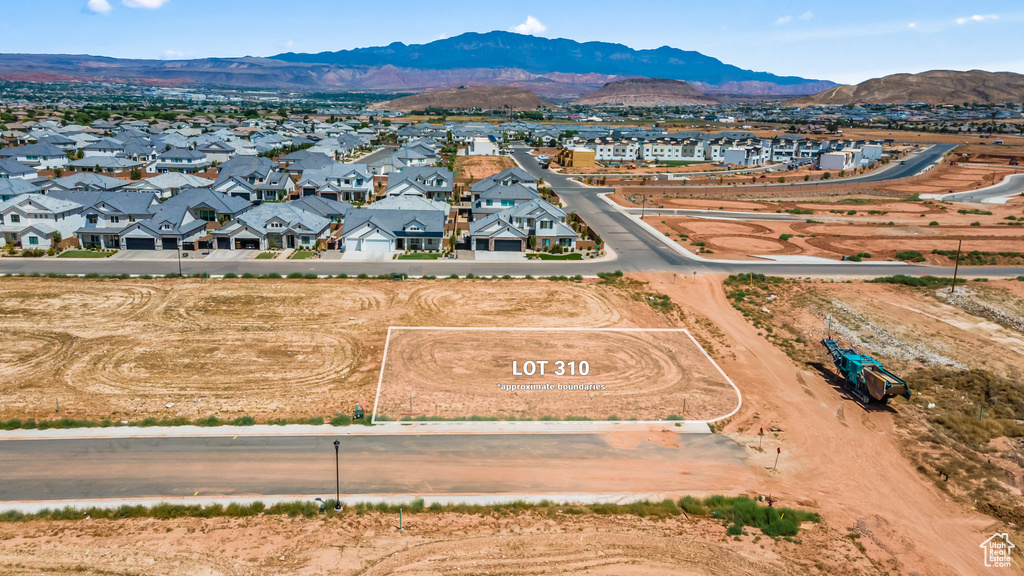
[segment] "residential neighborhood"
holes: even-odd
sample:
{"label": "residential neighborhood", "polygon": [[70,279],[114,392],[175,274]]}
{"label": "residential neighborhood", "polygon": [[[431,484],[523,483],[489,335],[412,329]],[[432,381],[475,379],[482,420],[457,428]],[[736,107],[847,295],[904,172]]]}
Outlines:
{"label": "residential neighborhood", "polygon": [[[378,122],[356,128],[353,121],[318,121],[240,122],[227,118],[211,123],[174,122],[165,125],[97,120],[87,127],[45,120],[18,125],[26,131],[6,134],[10,145],[0,149],[0,198],[3,202],[4,224],[0,247],[9,252],[31,248],[30,255],[73,256],[75,250],[93,250],[120,259],[116,252],[183,252],[194,257],[260,258],[311,252],[321,257],[345,259],[388,259],[416,253],[420,257],[474,258],[475,253],[519,252],[518,259],[535,252],[572,253],[585,246],[590,257],[600,254],[595,242],[582,242],[554,196],[541,194],[538,180],[503,155],[508,137],[516,132],[488,123],[402,124]],[[497,162],[491,174],[473,179],[455,173],[453,159],[461,157]]]}

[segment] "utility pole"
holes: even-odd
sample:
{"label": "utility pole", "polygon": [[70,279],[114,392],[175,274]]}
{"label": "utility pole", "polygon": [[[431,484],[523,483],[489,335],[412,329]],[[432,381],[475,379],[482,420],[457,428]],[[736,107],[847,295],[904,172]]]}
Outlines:
{"label": "utility pole", "polygon": [[179,277],[183,276],[182,275],[181,254],[181,245],[180,240],[177,244],[177,255],[178,259]]}
{"label": "utility pole", "polygon": [[953,280],[950,291],[951,295],[955,290],[956,283],[958,271],[959,259],[961,251],[962,243],[962,238],[958,244],[958,248],[955,262],[955,266]]}

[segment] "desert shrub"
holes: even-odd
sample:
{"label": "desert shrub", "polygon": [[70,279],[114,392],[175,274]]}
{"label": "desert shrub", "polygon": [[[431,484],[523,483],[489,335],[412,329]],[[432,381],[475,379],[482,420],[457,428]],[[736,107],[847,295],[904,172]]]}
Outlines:
{"label": "desert shrub", "polygon": [[898,260],[907,261],[921,262],[925,260],[923,254],[917,251],[912,250],[898,252],[895,256]]}
{"label": "desert shrub", "polygon": [[254,418],[250,416],[242,416],[231,421],[231,425],[236,426],[251,426],[255,424]]}
{"label": "desert shrub", "polygon": [[787,241],[793,237],[793,234],[785,233],[787,234],[783,234],[778,238],[782,241]]}
{"label": "desert shrub", "polygon": [[304,275],[300,272],[292,272],[287,275],[288,280],[289,279],[302,279]]}
{"label": "desert shrub", "polygon": [[[887,277],[880,277],[866,281],[872,283],[884,283],[927,288],[949,286],[953,283],[952,278],[931,276],[924,276],[920,277],[901,275],[896,275]],[[966,282],[964,279],[957,279],[957,286]]]}
{"label": "desert shrub", "polygon": [[234,279],[238,278],[238,275],[234,273],[229,272],[229,273],[224,274],[223,277],[225,279]]}

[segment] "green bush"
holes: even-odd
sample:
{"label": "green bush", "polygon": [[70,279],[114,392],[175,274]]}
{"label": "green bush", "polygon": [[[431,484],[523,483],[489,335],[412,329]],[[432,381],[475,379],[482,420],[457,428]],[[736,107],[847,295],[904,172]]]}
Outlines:
{"label": "green bush", "polygon": [[292,272],[287,275],[288,280],[289,279],[301,279],[304,277],[303,273],[299,272]]}
{"label": "green bush", "polygon": [[359,279],[367,279],[368,277],[369,276],[365,273],[361,273],[357,275],[358,280]]}
{"label": "green bush", "polygon": [[906,261],[922,262],[925,260],[924,256],[920,252],[912,250],[902,251],[897,253],[895,257],[899,260]]}
{"label": "green bush", "polygon": [[[920,287],[929,288],[947,286],[952,285],[952,278],[931,276],[924,276],[920,277],[901,275],[895,275],[893,276],[876,278],[866,281],[872,283],[882,283],[902,285],[914,287]],[[960,285],[966,282],[964,279],[958,279],[956,284]]]}
{"label": "green bush", "polygon": [[234,279],[238,278],[238,275],[234,273],[229,272],[229,273],[224,274],[223,278],[226,279]]}
{"label": "green bush", "polygon": [[282,278],[281,274],[277,273],[266,273],[268,274],[263,274],[258,277],[261,279],[280,279]]}
{"label": "green bush", "polygon": [[338,414],[331,419],[330,423],[334,426],[349,426],[352,422],[352,417],[346,414]]}
{"label": "green bush", "polygon": [[252,279],[257,278],[257,275],[250,273],[246,272],[248,273],[243,273],[240,278],[247,279]]}
{"label": "green bush", "polygon": [[236,426],[254,426],[255,422],[254,418],[250,416],[244,416],[235,419],[231,421],[231,425]]}
{"label": "green bush", "polygon": [[309,279],[314,280],[319,278],[318,274],[312,273],[307,273],[302,277],[305,279]]}
{"label": "green bush", "polygon": [[778,238],[782,241],[787,241],[793,237],[793,234],[785,233],[787,234],[783,234]]}

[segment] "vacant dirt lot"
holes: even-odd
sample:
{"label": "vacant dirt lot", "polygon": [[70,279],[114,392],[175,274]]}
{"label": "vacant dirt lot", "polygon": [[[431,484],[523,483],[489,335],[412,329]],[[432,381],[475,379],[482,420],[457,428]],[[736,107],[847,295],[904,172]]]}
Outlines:
{"label": "vacant dirt lot", "polygon": [[512,159],[508,156],[460,156],[456,158],[455,169],[457,178],[468,178],[473,182],[500,172],[512,167],[515,165]]}
{"label": "vacant dirt lot", "polygon": [[259,419],[295,416],[331,416],[337,412],[350,412],[361,396],[373,398],[388,325],[524,326],[662,327],[665,318],[620,288],[539,281],[417,281],[400,283],[376,280],[287,281],[283,280],[84,280],[9,278],[0,280],[0,312],[5,320],[0,335],[0,418],[57,418],[56,403],[60,399],[60,417],[137,420],[147,417],[253,416]]}
{"label": "vacant dirt lot", "polygon": [[333,520],[271,517],[240,519],[130,520],[0,524],[0,573],[13,576],[36,576],[44,574],[137,574],[177,576],[181,574],[264,576],[292,575],[481,574],[585,573],[610,576],[633,575],[695,576],[709,574],[762,576],[807,574],[814,564],[843,574],[858,568],[862,574],[881,574],[858,551],[843,531],[810,525],[795,542],[759,537],[756,529],[734,541],[719,522],[676,519],[658,521],[631,517],[575,516],[563,513],[555,517],[531,513],[497,515],[427,514],[405,516],[405,531],[397,531],[398,516],[376,513]]}
{"label": "vacant dirt lot", "polygon": [[[858,196],[830,202],[786,200],[776,201],[722,200],[674,197],[656,199],[664,208],[771,213],[788,212],[803,220],[785,221],[758,220],[738,221],[656,215],[647,215],[645,221],[690,250],[711,250],[713,258],[742,260],[754,255],[806,255],[837,259],[866,253],[864,260],[895,260],[900,252],[918,251],[929,264],[952,266],[956,256],[932,252],[956,252],[959,240],[963,240],[962,265],[991,264],[1020,265],[1024,260],[1024,236],[1018,223],[1024,220],[1024,199],[1013,198],[1006,204],[951,204],[928,201],[909,202]],[[611,197],[623,206],[635,207],[628,197],[617,194]],[[967,257],[973,251],[987,254]]]}
{"label": "vacant dirt lot", "polygon": [[[391,336],[376,414],[395,420],[409,414],[461,419],[472,415],[505,419],[538,418],[545,416],[654,420],[678,415],[687,419],[715,419],[731,412],[739,400],[733,388],[684,332],[637,332],[514,330],[394,330]],[[555,390],[501,390],[498,385],[552,385]],[[586,386],[605,388],[558,390],[558,385]],[[536,366],[538,361],[547,361],[543,377]],[[586,362],[585,376],[579,363]],[[529,372],[524,363],[534,362]]]}

